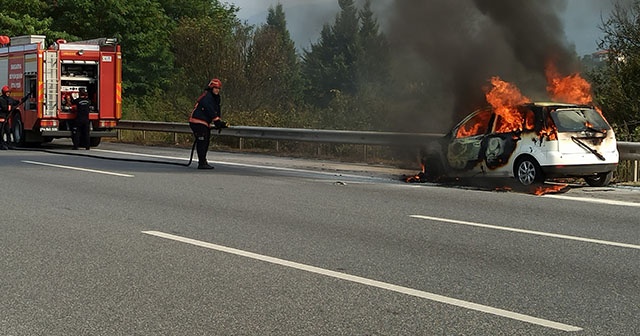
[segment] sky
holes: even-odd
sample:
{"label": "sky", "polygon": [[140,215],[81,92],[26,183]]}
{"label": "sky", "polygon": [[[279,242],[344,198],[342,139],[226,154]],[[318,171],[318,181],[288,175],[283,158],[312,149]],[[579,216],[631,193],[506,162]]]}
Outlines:
{"label": "sky", "polygon": [[[240,19],[245,20],[250,24],[261,24],[265,22],[269,7],[281,3],[285,11],[288,27],[292,38],[299,49],[308,49],[311,43],[315,43],[324,24],[333,24],[335,16],[339,9],[337,0],[222,0],[226,2],[240,8],[239,15]],[[567,40],[575,45],[576,51],[580,56],[597,51],[597,41],[602,38],[601,26],[603,18],[606,19],[611,7],[611,0],[567,0],[567,6],[561,15]],[[374,0],[372,4],[373,9],[378,15],[380,26],[385,27],[384,14],[388,7],[388,3],[392,0]]]}

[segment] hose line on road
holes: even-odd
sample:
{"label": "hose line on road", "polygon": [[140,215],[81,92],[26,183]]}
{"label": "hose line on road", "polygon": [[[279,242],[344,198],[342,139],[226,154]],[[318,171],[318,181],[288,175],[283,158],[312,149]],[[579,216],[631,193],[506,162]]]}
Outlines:
{"label": "hose line on road", "polygon": [[49,149],[37,148],[14,147],[14,145],[8,148],[14,150],[29,151],[35,151],[61,155],[79,156],[99,159],[108,160],[131,162],[146,163],[161,164],[174,165],[186,167],[189,167],[193,161],[193,156],[196,145],[195,140],[191,149],[189,161],[187,164],[177,162],[137,159],[126,158],[110,157],[102,156],[98,155],[81,153],[77,152],[69,152]]}

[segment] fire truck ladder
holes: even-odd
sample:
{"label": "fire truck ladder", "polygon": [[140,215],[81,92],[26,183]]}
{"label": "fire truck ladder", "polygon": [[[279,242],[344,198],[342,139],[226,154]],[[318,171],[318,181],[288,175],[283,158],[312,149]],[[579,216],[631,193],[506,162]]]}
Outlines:
{"label": "fire truck ladder", "polygon": [[49,117],[54,117],[57,115],[59,86],[58,79],[58,56],[56,51],[45,51],[44,73],[45,107],[44,116]]}

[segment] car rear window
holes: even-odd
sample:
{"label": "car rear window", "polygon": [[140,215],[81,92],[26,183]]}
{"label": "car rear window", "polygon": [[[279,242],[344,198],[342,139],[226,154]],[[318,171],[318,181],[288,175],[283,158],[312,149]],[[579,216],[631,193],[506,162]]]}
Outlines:
{"label": "car rear window", "polygon": [[554,122],[559,132],[577,132],[596,129],[594,130],[605,131],[610,129],[610,126],[598,111],[593,109],[558,109],[551,114]]}

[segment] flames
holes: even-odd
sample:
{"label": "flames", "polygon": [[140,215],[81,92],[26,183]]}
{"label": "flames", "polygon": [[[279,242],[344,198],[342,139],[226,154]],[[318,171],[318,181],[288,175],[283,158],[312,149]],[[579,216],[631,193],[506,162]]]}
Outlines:
{"label": "flames", "polygon": [[496,113],[501,119],[497,124],[496,132],[501,133],[512,132],[521,130],[525,120],[523,115],[517,111],[516,106],[531,102],[529,98],[525,97],[515,85],[504,81],[497,77],[491,78],[492,89],[486,93],[486,100],[493,108]]}
{"label": "flames", "polygon": [[[553,63],[549,63],[545,70],[547,81],[547,91],[551,100],[555,102],[589,105],[593,103],[593,98],[591,90],[591,85],[577,73],[563,77],[558,71],[556,67]],[[490,80],[492,87],[486,94],[486,101],[495,109],[497,114],[503,117],[512,118],[509,114],[513,114],[514,106],[530,102],[530,99],[523,95],[515,85],[504,81],[498,77],[494,77]],[[517,121],[522,122],[522,118],[520,116]]]}
{"label": "flames", "polygon": [[[493,109],[498,117],[495,122],[494,131],[498,133],[515,133],[526,130],[534,130],[534,114],[521,110],[517,107],[533,102],[524,95],[515,84],[504,81],[500,77],[496,76],[490,79],[490,87],[485,90],[485,97],[487,102]],[[584,105],[593,105],[593,99],[590,84],[577,73],[566,76],[561,75],[554,64],[549,62],[546,67],[545,72],[547,83],[546,90],[551,101],[559,103],[566,103]],[[550,193],[563,193],[570,189],[567,184],[558,184],[554,185],[531,185],[525,192],[536,195],[542,195]],[[481,127],[487,124],[488,120],[479,119],[470,124],[466,124],[458,129],[457,137],[463,137],[477,134]],[[557,129],[551,121],[546,128],[537,130],[537,136],[551,140],[557,139]],[[426,167],[422,163],[421,172],[413,176],[404,177],[405,182],[413,183],[426,181]],[[515,189],[507,185],[494,188],[495,191],[511,191]]]}
{"label": "flames", "polygon": [[[485,94],[486,100],[495,111],[500,118],[496,123],[496,132],[500,133],[515,132],[521,131],[524,129],[531,129],[533,125],[533,115],[529,114],[524,115],[517,110],[516,106],[532,102],[529,98],[523,95],[517,87],[512,83],[506,82],[497,76],[490,79],[491,87]],[[547,79],[547,91],[552,101],[556,102],[588,105],[593,103],[593,99],[591,91],[591,85],[577,73],[566,76],[561,75],[553,63],[549,63],[546,68],[545,72]],[[557,138],[557,130],[551,122],[547,129],[538,130],[538,135],[542,137],[546,137],[553,140]]]}
{"label": "flames", "polygon": [[564,77],[561,76],[553,63],[549,63],[546,68],[547,86],[547,92],[554,101],[585,105],[594,103],[591,91],[591,85],[577,73]]}

